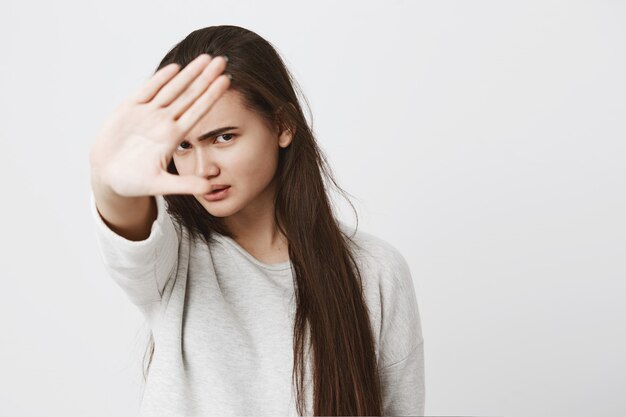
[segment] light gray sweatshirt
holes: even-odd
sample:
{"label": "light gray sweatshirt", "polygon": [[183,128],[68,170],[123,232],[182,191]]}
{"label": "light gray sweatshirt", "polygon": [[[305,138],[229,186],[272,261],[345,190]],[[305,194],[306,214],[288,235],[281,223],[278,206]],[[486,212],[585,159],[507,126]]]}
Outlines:
{"label": "light gray sweatshirt", "polygon": [[[146,240],[130,241],[113,232],[100,217],[92,191],[91,206],[99,249],[107,272],[145,316],[155,339],[155,348],[144,391],[140,411],[142,416],[229,416],[233,415],[278,416],[296,416],[295,392],[292,388],[293,346],[293,322],[296,306],[290,261],[277,264],[266,264],[256,259],[234,240],[226,236],[214,234],[217,241],[207,246],[199,239],[191,239],[187,229],[173,220],[166,210],[167,203],[162,196],[156,196],[158,215]],[[378,367],[380,371],[385,415],[424,415],[425,385],[423,339],[415,290],[408,264],[398,250],[384,240],[359,230],[355,233],[341,222],[340,226],[361,247],[355,253],[363,280],[366,302],[374,332]],[[307,415],[312,415],[311,359],[305,355]]]}

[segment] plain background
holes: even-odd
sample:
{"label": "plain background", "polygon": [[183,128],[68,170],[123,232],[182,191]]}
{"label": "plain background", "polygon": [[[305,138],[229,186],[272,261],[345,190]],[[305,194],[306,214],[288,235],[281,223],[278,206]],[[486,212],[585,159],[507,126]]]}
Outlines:
{"label": "plain background", "polygon": [[[405,255],[413,275],[425,337],[427,415],[577,416],[626,414],[626,309],[623,302],[626,289],[626,79],[626,1],[387,1],[383,2],[197,1],[2,2],[0,17],[0,132],[2,143],[0,227],[2,238],[0,309],[0,416],[134,416],[141,391],[140,361],[146,342],[142,317],[103,270],[89,211],[89,150],[96,132],[119,101],[148,79],[164,54],[193,30],[210,25],[233,24],[252,29],[276,45],[310,101],[314,129],[341,186],[352,195],[361,228],[388,240]],[[349,205],[339,203],[342,220],[355,223]]]}

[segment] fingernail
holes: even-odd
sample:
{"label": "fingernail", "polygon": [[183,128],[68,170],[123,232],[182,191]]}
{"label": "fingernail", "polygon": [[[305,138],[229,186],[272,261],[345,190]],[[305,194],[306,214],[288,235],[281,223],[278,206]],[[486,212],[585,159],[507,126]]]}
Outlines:
{"label": "fingernail", "polygon": [[232,75],[230,73],[226,72],[225,71],[225,75],[231,80],[233,79]]}
{"label": "fingernail", "polygon": [[223,55],[223,57],[226,61],[227,63],[229,60],[229,59],[227,55]]}

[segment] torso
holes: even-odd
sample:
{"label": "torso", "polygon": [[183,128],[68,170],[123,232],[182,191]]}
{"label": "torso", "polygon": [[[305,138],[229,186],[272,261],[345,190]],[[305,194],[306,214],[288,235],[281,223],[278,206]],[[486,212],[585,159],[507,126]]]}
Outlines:
{"label": "torso", "polygon": [[283,263],[289,261],[288,244],[281,242],[278,247],[270,248],[264,248],[260,249],[252,247],[244,242],[236,242],[256,259],[261,262],[268,264],[276,264]]}

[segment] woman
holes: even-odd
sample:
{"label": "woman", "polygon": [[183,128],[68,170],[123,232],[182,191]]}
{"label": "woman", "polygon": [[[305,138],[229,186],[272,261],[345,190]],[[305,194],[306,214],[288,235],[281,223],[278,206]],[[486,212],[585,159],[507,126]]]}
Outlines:
{"label": "woman", "polygon": [[423,341],[416,297],[409,268],[403,256],[387,242],[364,232],[352,232],[334,217],[326,185],[335,183],[298,102],[292,77],[272,45],[252,31],[236,26],[215,26],[194,31],[168,52],[148,82],[120,105],[99,132],[90,152],[92,188],[91,204],[100,250],[108,272],[145,316],[151,329],[146,386],[142,402],[142,415],[422,415],[424,411]]}

